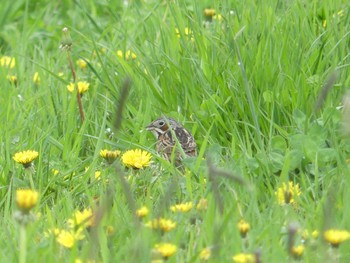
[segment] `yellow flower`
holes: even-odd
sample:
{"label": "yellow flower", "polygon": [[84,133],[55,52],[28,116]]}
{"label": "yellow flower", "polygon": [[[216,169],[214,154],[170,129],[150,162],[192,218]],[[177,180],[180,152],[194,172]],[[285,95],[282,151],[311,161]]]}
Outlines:
{"label": "yellow flower", "polygon": [[300,259],[302,256],[304,252],[305,248],[305,246],[303,245],[297,245],[299,246],[292,247],[291,252],[292,256],[296,259]]}
{"label": "yellow flower", "polygon": [[40,77],[38,72],[35,72],[34,75],[33,80],[34,84],[39,85],[40,83]]}
{"label": "yellow flower", "polygon": [[56,240],[58,243],[67,248],[71,248],[75,245],[78,240],[82,240],[84,237],[84,235],[82,235],[81,231],[73,232],[62,230],[57,237]]}
{"label": "yellow flower", "polygon": [[37,204],[39,196],[39,193],[36,191],[29,189],[20,189],[16,190],[16,203],[19,209],[22,211],[27,213],[28,212]]}
{"label": "yellow flower", "polygon": [[185,202],[187,203],[183,203],[171,206],[170,209],[173,212],[187,212],[191,210],[193,206],[193,203],[191,202]]}
{"label": "yellow flower", "polygon": [[155,245],[155,250],[159,252],[162,256],[162,257],[166,259],[176,253],[177,249],[177,246],[170,243],[160,243]]}
{"label": "yellow flower", "polygon": [[85,228],[92,226],[94,224],[94,220],[93,213],[91,208],[87,208],[89,209],[84,209],[82,212],[78,211],[76,211],[73,217],[74,218],[69,219],[67,222],[70,228],[74,229]]}
{"label": "yellow flower", "polygon": [[105,149],[100,151],[100,156],[107,160],[108,163],[111,164],[113,163],[118,156],[120,156],[121,152],[118,150],[112,151]]}
{"label": "yellow flower", "polygon": [[[88,82],[84,81],[80,81],[76,83],[78,88],[79,94],[84,94],[87,90],[88,92],[89,86],[90,84]],[[73,93],[75,89],[75,84],[73,83],[69,83],[71,84],[67,85],[67,90],[72,93]]]}
{"label": "yellow flower", "polygon": [[32,164],[33,160],[35,160],[38,156],[38,152],[31,150],[26,150],[28,151],[17,152],[13,157],[14,161],[18,163],[20,163],[26,168],[30,167]]}
{"label": "yellow flower", "polygon": [[76,62],[76,63],[80,69],[85,69],[87,66],[87,62],[86,61],[82,59],[78,59]]}
{"label": "yellow flower", "polygon": [[7,75],[7,80],[11,83],[15,85],[17,84],[17,76],[13,75]]}
{"label": "yellow flower", "polygon": [[0,59],[0,63],[1,67],[9,68],[11,69],[15,67],[15,58],[7,56],[2,56]]}
{"label": "yellow flower", "polygon": [[158,218],[160,219],[155,219],[146,223],[146,226],[153,229],[159,229],[163,231],[164,232],[168,232],[172,230],[176,227],[176,222],[174,222],[170,220],[162,218]]}
{"label": "yellow flower", "polygon": [[[127,50],[125,53],[125,60],[131,60],[129,59],[135,60],[137,58],[136,54],[131,51],[132,50]],[[124,59],[124,55],[123,51],[119,50],[117,52],[117,56],[123,59]]]}
{"label": "yellow flower", "polygon": [[222,15],[220,14],[215,15],[213,16],[213,20],[221,21],[222,19]]}
{"label": "yellow flower", "polygon": [[199,255],[199,258],[203,260],[208,260],[211,256],[211,249],[209,248],[205,248],[203,249],[202,249]]}
{"label": "yellow flower", "polygon": [[142,218],[148,215],[149,214],[149,210],[146,206],[142,206],[141,208],[136,211],[136,215],[140,218]]}
{"label": "yellow flower", "polygon": [[256,258],[255,255],[252,254],[240,253],[232,257],[233,262],[240,263],[252,263],[256,262]]}
{"label": "yellow flower", "polygon": [[95,171],[94,175],[96,180],[99,180],[101,175],[101,171]]}
{"label": "yellow flower", "polygon": [[208,18],[212,18],[215,14],[215,12],[216,14],[215,9],[210,8],[206,8],[205,10],[204,8],[204,16]]}
{"label": "yellow flower", "polygon": [[334,247],[336,248],[337,247],[342,243],[347,240],[350,239],[350,232],[345,230],[330,229],[324,232],[324,237],[325,241],[329,243]]}
{"label": "yellow flower", "polygon": [[151,154],[146,151],[143,151],[139,149],[134,149],[136,150],[131,150],[127,151],[121,156],[123,164],[127,167],[130,167],[140,169],[149,166],[151,162],[151,158],[152,158]]}
{"label": "yellow flower", "polygon": [[203,198],[201,199],[200,199],[196,207],[197,210],[202,211],[207,210],[207,208],[208,204],[207,199]]}
{"label": "yellow flower", "polygon": [[52,169],[52,174],[55,175],[59,174],[59,170],[55,169]]}
{"label": "yellow flower", "polygon": [[281,187],[279,187],[275,193],[275,194],[277,197],[278,204],[282,205],[287,204],[291,204],[296,205],[295,197],[300,196],[301,192],[299,186],[299,184],[295,184],[291,181],[289,181],[288,185],[288,187],[286,183],[283,183]]}
{"label": "yellow flower", "polygon": [[242,218],[237,225],[242,238],[245,238],[250,229],[250,224],[245,221]]}

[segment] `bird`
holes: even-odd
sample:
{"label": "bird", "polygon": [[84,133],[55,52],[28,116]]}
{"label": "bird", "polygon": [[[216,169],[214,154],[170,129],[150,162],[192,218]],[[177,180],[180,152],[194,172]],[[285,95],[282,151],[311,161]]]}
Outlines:
{"label": "bird", "polygon": [[[157,152],[165,159],[171,162],[174,149],[177,145],[176,138],[182,149],[184,154],[189,157],[193,157],[197,156],[197,145],[195,140],[192,134],[174,119],[167,117],[159,117],[148,125],[145,130],[151,131],[157,140],[156,147]],[[175,164],[177,167],[181,165],[183,157],[183,155],[180,150],[176,150],[174,154],[175,154]],[[175,134],[176,139],[172,138]]]}

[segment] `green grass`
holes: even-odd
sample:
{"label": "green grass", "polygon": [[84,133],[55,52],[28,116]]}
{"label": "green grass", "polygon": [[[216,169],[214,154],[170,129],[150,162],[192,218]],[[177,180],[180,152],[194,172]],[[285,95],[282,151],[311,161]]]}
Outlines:
{"label": "green grass", "polygon": [[[20,225],[13,219],[16,212],[15,193],[17,189],[31,187],[28,172],[11,158],[17,152],[30,149],[40,152],[35,162],[34,185],[41,198],[32,213],[41,215],[26,227],[27,243],[27,262],[74,262],[77,258],[99,262],[151,262],[153,245],[163,242],[174,243],[178,249],[168,262],[200,262],[199,253],[203,248],[212,247],[211,262],[230,262],[236,253],[261,253],[262,262],[294,261],[287,249],[290,225],[297,224],[295,245],[301,244],[303,230],[320,232],[319,238],[306,241],[303,262],[348,262],[350,258],[349,241],[332,250],[323,239],[323,232],[330,228],[350,230],[349,189],[349,164],[350,142],[342,127],[342,121],[349,122],[349,116],[339,109],[349,86],[349,8],[346,1],[213,1],[119,1],[115,4],[108,1],[22,1],[5,2],[0,10],[0,55],[15,57],[16,65],[11,69],[1,66],[0,113],[0,200],[1,222],[0,257],[5,262],[16,262],[24,251],[20,249]],[[144,128],[153,120],[162,115],[174,117],[193,133],[198,145],[199,155],[197,159],[185,161],[186,171],[178,170],[155,154],[155,138]],[[76,211],[91,208],[103,215],[101,223],[95,228],[84,230],[85,238],[70,249],[62,247],[52,235],[47,237],[44,233],[53,228],[68,229],[67,221]],[[78,81],[90,82],[89,90],[82,98],[86,120],[81,123],[75,94],[70,94],[65,87],[73,81],[66,53],[59,49],[63,27],[68,27],[73,40],[72,55]],[[153,166],[140,170],[125,169],[120,159],[109,166],[98,154],[104,148],[121,150],[142,149],[152,153]],[[296,205],[279,205],[275,193],[282,183],[289,181],[300,184],[301,195],[296,198]],[[145,222],[161,216],[177,222],[175,230],[163,234],[145,227]],[[123,109],[121,128],[114,130],[123,82],[127,78],[133,81]],[[323,87],[334,73],[337,79],[317,112],[315,108]],[[172,204],[193,201],[194,207],[189,213],[172,213],[169,208]],[[205,22],[204,9],[210,7],[223,16],[221,21]],[[242,218],[252,226],[245,240],[240,237],[237,224]],[[151,210],[145,219],[134,219],[135,210],[144,205]],[[194,208],[201,198],[208,199],[208,210],[200,212]],[[118,57],[117,50],[135,52],[135,60]],[[88,62],[87,68],[81,70],[74,62],[81,58]],[[7,80],[7,75],[17,75],[17,86]],[[39,72],[40,84],[33,84],[34,72]],[[95,171],[101,171],[101,180],[94,179]],[[114,234],[107,234],[107,227],[114,227]],[[56,169],[60,172],[55,176],[51,169]]]}

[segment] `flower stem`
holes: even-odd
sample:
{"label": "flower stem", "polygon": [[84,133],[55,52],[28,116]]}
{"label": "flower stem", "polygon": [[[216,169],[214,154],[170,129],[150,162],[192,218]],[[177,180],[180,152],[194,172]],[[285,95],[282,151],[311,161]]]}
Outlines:
{"label": "flower stem", "polygon": [[81,94],[79,92],[76,82],[76,74],[72,60],[71,54],[69,50],[67,51],[67,55],[71,71],[75,88],[75,89],[77,93],[77,102],[78,104],[81,121],[84,122],[85,118],[85,116],[83,106],[81,100]]}
{"label": "flower stem", "polygon": [[20,229],[19,246],[19,263],[24,263],[26,262],[27,252],[27,248],[26,231],[26,225],[24,224],[20,224]]}

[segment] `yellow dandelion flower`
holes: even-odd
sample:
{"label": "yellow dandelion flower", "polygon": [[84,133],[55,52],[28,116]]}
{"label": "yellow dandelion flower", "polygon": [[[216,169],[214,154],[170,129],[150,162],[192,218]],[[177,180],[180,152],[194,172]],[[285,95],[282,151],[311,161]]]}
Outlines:
{"label": "yellow dandelion flower", "polygon": [[76,211],[72,218],[67,221],[68,224],[71,229],[74,229],[85,228],[93,226],[94,222],[94,218],[92,209],[90,208],[86,209],[85,208],[82,212],[80,211]]}
{"label": "yellow dandelion flower", "polygon": [[197,210],[202,211],[207,210],[208,204],[208,203],[207,199],[203,198],[201,199],[200,199],[196,207]]}
{"label": "yellow dandelion flower", "polygon": [[292,256],[296,259],[300,259],[302,256],[304,252],[305,248],[305,246],[303,245],[297,245],[299,246],[292,247],[291,252]]}
{"label": "yellow dandelion flower", "polygon": [[332,247],[337,248],[340,244],[349,239],[350,239],[350,232],[345,230],[330,229],[324,232],[324,237],[325,241],[329,243]]}
{"label": "yellow dandelion flower", "polygon": [[136,211],[136,215],[140,218],[146,217],[149,213],[149,209],[145,206],[142,206],[141,208]]}
{"label": "yellow dandelion flower", "polygon": [[155,219],[146,223],[145,226],[154,229],[158,229],[164,232],[168,232],[172,230],[176,227],[176,222],[174,222],[170,220],[162,218],[158,218],[160,219]]}
{"label": "yellow dandelion flower", "polygon": [[71,248],[75,245],[77,241],[82,240],[85,236],[80,232],[82,231],[73,232],[62,230],[57,237],[56,240],[58,243],[67,248]]}
{"label": "yellow dandelion flower", "polygon": [[240,253],[232,257],[233,262],[240,263],[252,263],[256,262],[256,258],[254,254]]}
{"label": "yellow dandelion flower", "polygon": [[192,209],[193,205],[193,203],[191,202],[187,202],[185,203],[177,204],[170,207],[170,210],[173,212],[185,212],[183,213],[190,211]]}
{"label": "yellow dandelion flower", "polygon": [[216,13],[215,9],[210,8],[206,8],[205,10],[204,8],[204,16],[208,18],[212,18]]}
{"label": "yellow dandelion flower", "polygon": [[11,83],[15,85],[17,84],[17,76],[15,75],[7,75],[7,80]]}
{"label": "yellow dandelion flower", "polygon": [[152,156],[151,155],[151,154],[146,151],[143,151],[139,149],[135,149],[137,150],[131,150],[127,151],[121,156],[123,164],[127,167],[131,167],[134,168],[141,169],[150,165]]}
{"label": "yellow dandelion flower", "polygon": [[[88,82],[84,81],[80,81],[76,83],[78,88],[79,94],[83,94],[88,91],[90,84]],[[67,85],[67,90],[71,93],[73,93],[75,90],[75,84],[73,83],[69,83],[71,84]]]}
{"label": "yellow dandelion flower", "polygon": [[166,259],[175,254],[177,250],[177,246],[173,244],[169,243],[160,243],[155,245],[155,250],[162,255],[162,257]]}
{"label": "yellow dandelion flower", "polygon": [[82,59],[78,59],[76,62],[76,63],[80,69],[85,69],[87,66],[87,62],[86,61]]}
{"label": "yellow dandelion flower", "polygon": [[15,58],[7,56],[2,56],[0,59],[0,63],[1,67],[13,69],[12,68],[16,67],[15,66]]}
{"label": "yellow dandelion flower", "polygon": [[207,248],[202,249],[199,255],[199,258],[203,260],[208,260],[211,256],[211,249],[207,247]]}
{"label": "yellow dandelion flower", "polygon": [[41,80],[38,72],[35,72],[33,77],[33,81],[35,85],[39,85],[40,84],[40,80]]}
{"label": "yellow dandelion flower", "polygon": [[104,149],[100,151],[100,156],[105,159],[106,159],[109,164],[112,164],[121,153],[121,151],[117,150],[112,151],[105,149]]}
{"label": "yellow dandelion flower", "polygon": [[14,161],[18,163],[20,163],[26,168],[30,167],[32,164],[32,163],[38,156],[39,155],[37,151],[29,150],[26,151],[18,152],[13,156]]}
{"label": "yellow dandelion flower", "polygon": [[291,204],[296,205],[295,197],[297,197],[301,195],[301,190],[300,192],[299,184],[295,184],[291,181],[289,181],[288,185],[285,183],[283,183],[281,187],[279,187],[275,193],[275,194],[277,198],[278,204],[283,205],[287,204]]}
{"label": "yellow dandelion flower", "polygon": [[16,191],[16,203],[19,209],[24,212],[27,213],[37,204],[39,197],[39,193],[36,191],[29,189],[19,189],[17,190]]}
{"label": "yellow dandelion flower", "polygon": [[250,229],[250,224],[245,221],[246,220],[241,219],[237,225],[241,236],[243,238],[245,238]]}

